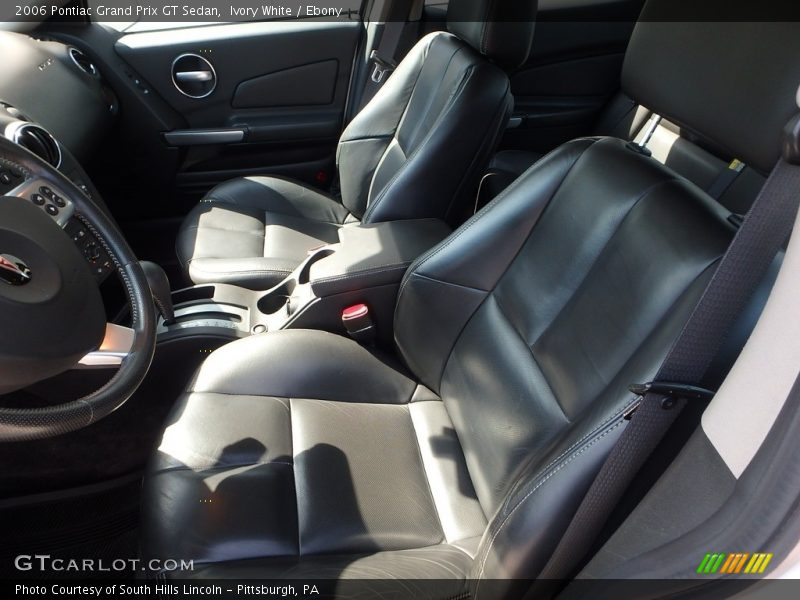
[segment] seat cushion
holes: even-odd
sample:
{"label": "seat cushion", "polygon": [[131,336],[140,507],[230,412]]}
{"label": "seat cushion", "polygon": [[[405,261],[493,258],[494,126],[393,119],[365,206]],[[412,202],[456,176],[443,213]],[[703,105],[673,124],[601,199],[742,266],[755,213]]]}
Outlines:
{"label": "seat cushion", "polygon": [[229,181],[217,186],[190,212],[179,232],[176,249],[180,260],[194,283],[228,283],[254,289],[268,289],[279,283],[305,259],[309,250],[322,245],[338,242],[338,230],[349,216],[348,211],[332,197],[293,181],[274,177],[248,177]]}
{"label": "seat cushion", "polygon": [[[210,356],[176,406],[145,481],[143,545],[155,557],[180,556],[208,566],[214,576],[268,577],[328,568],[338,569],[362,559],[364,569],[350,567],[354,577],[398,575],[425,562],[426,553],[445,558],[430,561],[429,574],[435,578],[464,577],[487,522],[471,484],[460,445],[441,399],[409,377],[391,358],[368,351],[351,340],[322,332],[295,330],[256,336],[225,346]],[[211,568],[224,560],[224,568]]]}

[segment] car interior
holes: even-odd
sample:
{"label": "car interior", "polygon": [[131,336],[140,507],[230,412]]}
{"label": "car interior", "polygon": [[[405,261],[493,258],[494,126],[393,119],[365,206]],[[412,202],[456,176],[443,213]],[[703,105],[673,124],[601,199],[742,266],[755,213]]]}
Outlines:
{"label": "car interior", "polygon": [[[800,239],[792,233],[800,191],[800,19],[760,13],[751,3],[710,0],[695,14],[668,0],[367,0],[350,2],[344,17],[203,22],[121,21],[86,17],[13,19],[0,23],[0,511],[1,578],[135,578],[145,581],[321,581],[332,597],[529,598],[592,595],[580,582],[604,582],[604,595],[635,578],[675,582],[684,592],[723,576],[697,566],[707,552],[771,553],[743,576],[748,582],[781,572],[800,539],[798,449]],[[141,559],[145,573],[20,570],[18,557],[40,554],[65,559]],[[163,568],[170,561],[191,561],[191,569]],[[93,3],[55,2],[76,9]]]}

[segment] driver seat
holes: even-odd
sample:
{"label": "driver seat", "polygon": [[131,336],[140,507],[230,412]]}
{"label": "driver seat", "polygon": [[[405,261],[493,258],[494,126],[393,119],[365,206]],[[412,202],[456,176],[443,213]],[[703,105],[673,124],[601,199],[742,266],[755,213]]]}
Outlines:
{"label": "driver seat", "polygon": [[371,101],[348,125],[338,142],[336,162],[341,195],[339,199],[303,184],[281,177],[257,176],[230,180],[214,187],[186,217],[177,236],[176,252],[190,280],[196,284],[227,283],[261,291],[277,285],[305,259],[310,249],[337,242],[341,227],[408,219],[434,218],[458,221],[467,203],[474,200],[479,181],[511,114],[513,102],[507,73],[525,62],[531,47],[537,0],[459,0],[448,5],[448,32],[436,32],[426,36],[415,45]]}
{"label": "driver seat", "polygon": [[[626,424],[625,415],[636,399],[627,386],[651,380],[699,298],[734,234],[727,210],[692,183],[616,138],[586,138],[567,143],[542,159],[504,193],[408,270],[399,292],[395,316],[396,357],[320,331],[286,330],[255,336],[223,346],[206,360],[184,395],[180,397],[144,481],[143,544],[145,558],[193,558],[196,570],[164,576],[251,579],[334,579],[401,579],[405,596],[422,595],[423,579],[438,580],[425,596],[494,598],[515,593],[542,570],[604,459]],[[763,173],[778,160],[782,125],[795,113],[796,73],[800,72],[800,34],[795,23],[662,23],[646,18],[636,28],[625,63],[622,82],[630,96],[719,143]],[[757,94],[741,93],[740,65],[746,56]],[[707,386],[717,385],[729,366],[722,361],[709,374]],[[744,321],[738,339],[730,339],[734,356],[753,323]],[[646,11],[668,0],[649,0]]]}

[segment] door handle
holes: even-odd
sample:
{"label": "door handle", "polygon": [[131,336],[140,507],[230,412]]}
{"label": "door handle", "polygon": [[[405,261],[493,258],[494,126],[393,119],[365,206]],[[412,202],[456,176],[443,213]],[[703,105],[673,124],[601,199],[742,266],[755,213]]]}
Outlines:
{"label": "door handle", "polygon": [[198,71],[188,71],[176,72],[175,75],[176,80],[183,82],[205,82],[210,81],[215,77],[211,71],[200,70]]}

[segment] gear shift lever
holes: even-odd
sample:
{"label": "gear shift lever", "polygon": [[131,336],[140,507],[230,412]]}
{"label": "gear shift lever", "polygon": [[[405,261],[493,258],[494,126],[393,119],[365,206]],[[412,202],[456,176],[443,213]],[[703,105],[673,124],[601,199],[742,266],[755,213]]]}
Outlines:
{"label": "gear shift lever", "polygon": [[140,261],[140,265],[143,270],[149,285],[156,306],[163,318],[165,324],[170,324],[174,319],[174,312],[171,294],[171,290],[167,275],[161,266],[149,261]]}

